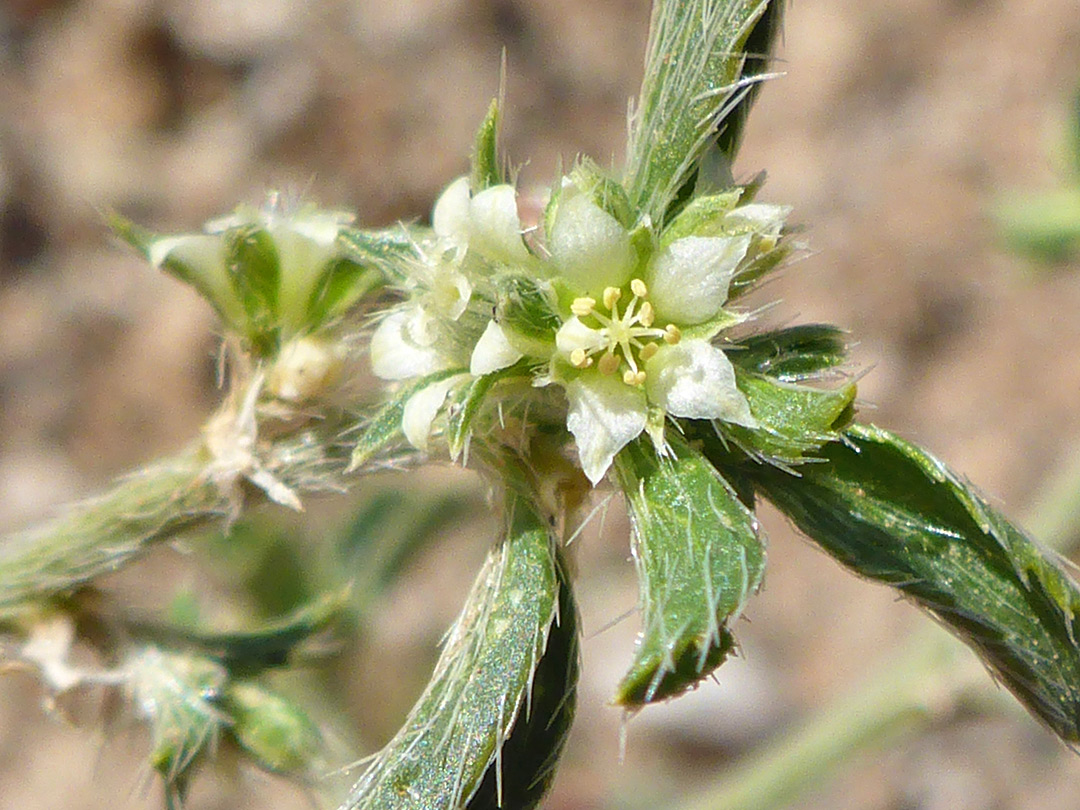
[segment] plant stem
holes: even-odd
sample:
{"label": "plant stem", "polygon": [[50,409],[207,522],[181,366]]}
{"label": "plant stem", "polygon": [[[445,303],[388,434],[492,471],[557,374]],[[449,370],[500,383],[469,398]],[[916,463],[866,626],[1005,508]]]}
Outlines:
{"label": "plant stem", "polygon": [[117,569],[157,541],[226,514],[229,506],[228,496],[204,474],[209,457],[201,441],[172,458],[155,463],[120,480],[110,492],[65,508],[63,513],[48,522],[0,540],[0,620],[26,602],[71,589],[99,575]]}

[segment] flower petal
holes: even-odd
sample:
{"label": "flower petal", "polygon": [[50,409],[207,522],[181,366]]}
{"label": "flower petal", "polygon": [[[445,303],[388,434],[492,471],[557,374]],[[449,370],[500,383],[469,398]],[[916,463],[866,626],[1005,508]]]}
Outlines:
{"label": "flower petal", "polygon": [[513,186],[504,184],[485,189],[472,198],[469,209],[469,230],[470,246],[490,258],[508,263],[524,261],[529,255],[521,236],[522,228],[517,208],[516,192]]}
{"label": "flower petal", "polygon": [[690,325],[702,322],[716,315],[727,299],[731,279],[740,261],[745,257],[752,238],[749,234],[730,237],[687,237],[674,241],[651,261],[646,273],[646,281],[657,317],[661,321],[672,321],[680,325]]}
{"label": "flower petal", "polygon": [[461,378],[459,374],[447,379],[428,385],[409,398],[404,406],[402,418],[402,429],[409,442],[419,450],[426,452],[433,423],[449,392]]}
{"label": "flower petal", "polygon": [[472,285],[466,277],[451,266],[447,265],[440,265],[436,268],[430,292],[426,297],[425,303],[429,304],[442,314],[453,320],[458,320],[467,307],[472,294]]}
{"label": "flower petal", "polygon": [[646,378],[645,387],[650,401],[660,405],[672,416],[697,419],[719,419],[749,427],[756,427],[757,423],[750,410],[747,399],[737,388],[733,366],[722,351],[704,340],[682,340],[674,346],[664,345],[645,364]]}
{"label": "flower petal", "polygon": [[559,351],[567,355],[578,349],[582,349],[587,353],[603,346],[606,341],[602,334],[597,330],[587,326],[576,316],[572,316],[559,329],[556,334],[556,346]]}
{"label": "flower petal", "polygon": [[548,242],[548,248],[564,276],[574,285],[600,299],[605,288],[610,286],[621,287],[629,281],[633,267],[634,253],[628,233],[616,219],[598,206],[586,194],[573,194],[574,189],[568,186],[562,193],[570,198],[560,200]]}
{"label": "flower petal", "polygon": [[465,243],[468,238],[468,229],[470,200],[469,179],[463,176],[451,183],[443,192],[434,206],[432,217],[432,224],[436,235],[450,240],[456,243]]}
{"label": "flower petal", "polygon": [[475,376],[481,376],[511,366],[524,356],[521,352],[514,348],[508,341],[500,325],[492,319],[488,324],[474,348],[470,361],[470,373]]}
{"label": "flower petal", "polygon": [[645,395],[640,389],[626,385],[616,378],[604,376],[598,373],[585,373],[565,386],[570,407],[566,425],[576,440],[581,466],[585,474],[594,485],[603,478],[617,453],[644,430],[647,420],[647,407]]}
{"label": "flower petal", "polygon": [[375,375],[384,380],[399,380],[426,375],[448,366],[433,347],[421,347],[408,337],[408,326],[416,314],[411,307],[393,312],[381,321],[372,336],[370,350],[372,368]]}

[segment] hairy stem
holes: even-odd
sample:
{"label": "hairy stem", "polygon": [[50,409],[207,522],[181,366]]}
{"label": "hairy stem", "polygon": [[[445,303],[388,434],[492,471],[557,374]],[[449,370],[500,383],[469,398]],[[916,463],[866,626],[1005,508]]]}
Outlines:
{"label": "hairy stem", "polygon": [[227,494],[204,474],[209,456],[201,441],[172,458],[158,462],[123,478],[106,494],[65,507],[63,512],[48,522],[0,539],[0,620],[23,603],[74,588],[99,575],[117,569],[157,541],[224,515],[230,506]]}

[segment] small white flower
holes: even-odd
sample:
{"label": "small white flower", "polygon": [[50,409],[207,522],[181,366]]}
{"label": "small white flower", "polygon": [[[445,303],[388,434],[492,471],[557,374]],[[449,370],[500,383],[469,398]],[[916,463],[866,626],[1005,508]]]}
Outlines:
{"label": "small white flower", "polygon": [[[718,331],[738,319],[723,311],[732,278],[750,250],[754,237],[776,237],[787,211],[771,205],[733,210],[723,222],[730,235],[681,237],[660,249],[635,278],[636,254],[625,229],[586,195],[565,188],[548,241],[552,258],[566,282],[583,293],[571,303],[571,315],[556,333],[556,354],[577,371],[552,372],[565,386],[570,406],[567,424],[577,443],[582,468],[594,485],[604,476],[618,451],[646,430],[663,453],[662,422],[657,413],[691,419],[716,419],[754,428],[757,424],[745,396],[737,389],[734,369],[724,352],[709,342]],[[693,329],[693,337],[684,338],[683,331]]]}
{"label": "small white flower", "polygon": [[513,186],[506,184],[490,187],[470,197],[468,177],[460,177],[443,192],[435,206],[432,217],[433,229],[438,237],[453,246],[462,254],[466,250],[474,251],[487,260],[510,264],[528,259],[528,251],[521,237],[522,228],[517,209],[516,192]]}

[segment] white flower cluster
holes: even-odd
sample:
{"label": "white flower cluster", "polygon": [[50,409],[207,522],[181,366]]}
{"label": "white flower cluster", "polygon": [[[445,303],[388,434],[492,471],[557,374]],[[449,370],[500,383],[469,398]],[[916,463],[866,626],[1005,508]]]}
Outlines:
{"label": "white flower cluster", "polygon": [[[425,259],[411,269],[407,303],[384,317],[372,338],[371,353],[375,375],[389,381],[408,381],[446,372],[414,393],[404,407],[403,431],[411,444],[425,451],[435,423],[451,391],[470,380],[507,369],[520,362],[535,386],[560,385],[568,403],[566,426],[576,441],[581,467],[594,485],[604,477],[618,451],[645,431],[663,453],[665,417],[724,421],[749,427],[758,426],[745,396],[739,391],[731,362],[712,340],[743,318],[724,309],[732,280],[749,262],[776,247],[788,208],[754,203],[737,206],[739,193],[731,193],[705,217],[698,210],[692,223],[658,232],[646,219],[628,229],[589,192],[567,177],[549,208],[544,244],[531,247],[525,242],[513,186],[500,184],[471,195],[467,177],[453,182],[436,203],[433,217],[434,235],[423,251]],[[494,316],[505,308],[490,280],[502,273],[530,276],[545,292],[554,324],[547,343],[521,339],[511,324]]]}

